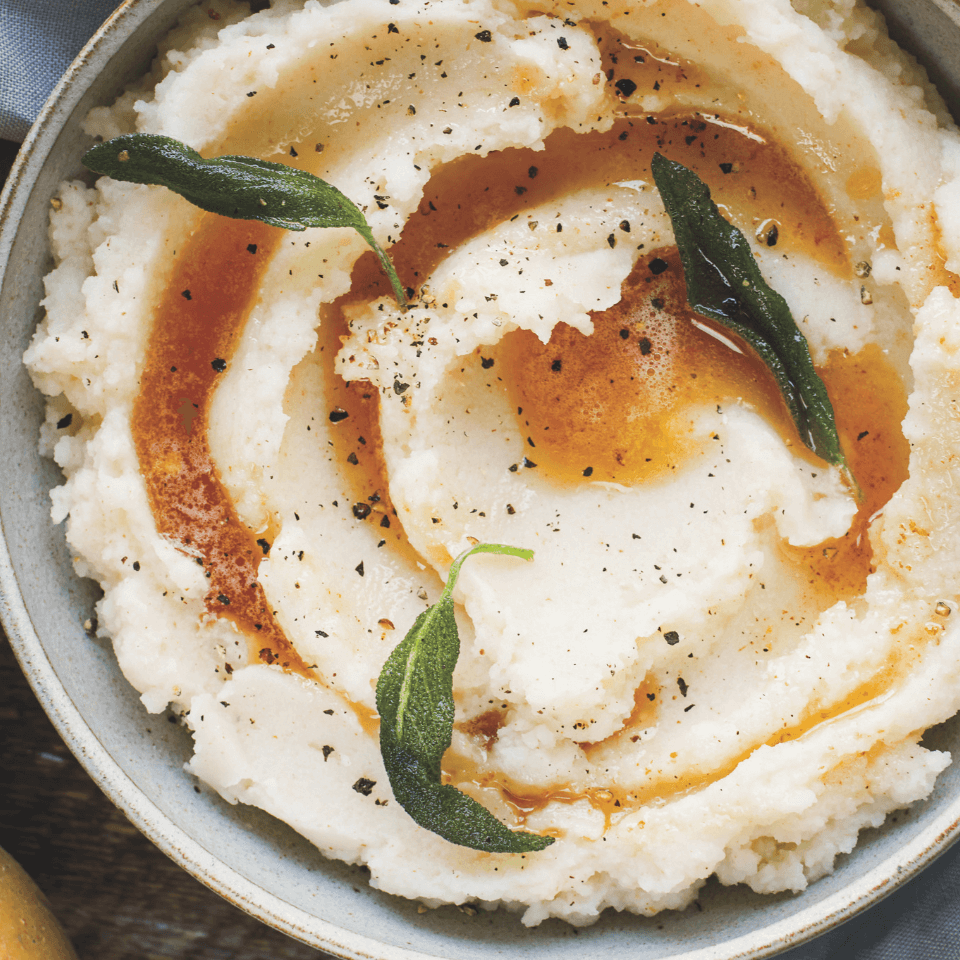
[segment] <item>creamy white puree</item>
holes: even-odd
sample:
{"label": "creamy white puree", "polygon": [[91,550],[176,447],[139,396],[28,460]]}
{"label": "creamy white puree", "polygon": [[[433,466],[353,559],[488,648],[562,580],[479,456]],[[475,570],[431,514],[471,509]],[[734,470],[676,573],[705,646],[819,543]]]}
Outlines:
{"label": "creamy white puree", "polygon": [[[755,247],[763,274],[788,300],[818,362],[874,344],[886,355],[893,390],[909,390],[909,476],[869,528],[876,566],[862,594],[837,599],[800,583],[783,546],[810,547],[847,532],[857,505],[836,470],[800,457],[753,407],[732,401],[683,411],[682,429],[693,451],[673,470],[639,483],[558,483],[528,462],[538,459],[501,376],[506,337],[527,329],[546,344],[559,321],[590,335],[594,313],[615,306],[636,258],[673,244],[659,194],[643,179],[589,182],[474,233],[438,264],[416,309],[353,298],[343,347],[316,335],[366,246],[351,230],[312,230],[283,237],[212,404],[210,443],[222,479],[244,523],[275,538],[258,576],[285,632],[319,679],[317,683],[249,659],[232,622],[206,614],[204,569],[155,529],[129,426],[157,301],[199,213],[165,190],[112,183],[64,185],[51,233],[57,266],[47,279],[46,317],[26,358],[38,386],[52,397],[42,443],[68,477],[53,495],[55,520],[65,519],[78,571],[103,583],[98,622],[149,711],[171,708],[191,726],[197,747],[188,768],[230,800],[255,804],[289,822],[328,855],[369,866],[375,887],[430,903],[508,904],[531,926],[552,915],[586,925],[608,906],[647,914],[688,905],[710,875],[763,892],[804,889],[855,844],[858,831],[928,794],[949,756],[918,746],[922,732],[960,709],[957,567],[960,309],[948,285],[960,263],[960,138],[918,67],[888,41],[877,15],[852,1],[720,0],[607,3],[349,0],[326,7],[310,0],[283,0],[251,17],[240,3],[212,0],[185,16],[142,86],[92,114],[87,127],[104,138],[134,130],[171,135],[210,155],[235,152],[294,162],[334,183],[362,207],[383,246],[397,242],[434,172],[459,157],[543,147],[555,129],[607,132],[618,118],[696,112],[782,144],[823,199],[851,263],[871,263],[869,277],[834,271],[807,250]],[[367,717],[381,663],[415,618],[439,594],[449,562],[474,539],[534,548],[534,563],[478,555],[464,567],[456,592],[463,654],[455,677],[459,721],[498,709],[504,720],[490,746],[459,726],[453,751],[481,783],[472,792],[507,822],[519,822],[495,783],[568,797],[535,806],[525,828],[559,837],[547,851],[518,858],[457,848],[416,826],[393,799]],[[328,401],[327,370],[380,392],[384,463],[398,522],[415,552],[393,549],[376,520],[354,517],[348,465],[336,458]],[[690,77],[618,97],[597,39],[606,20],[625,40],[624,50],[687,64]],[[747,200],[727,212],[750,237],[762,216]],[[642,690],[657,703],[623,736]]]}

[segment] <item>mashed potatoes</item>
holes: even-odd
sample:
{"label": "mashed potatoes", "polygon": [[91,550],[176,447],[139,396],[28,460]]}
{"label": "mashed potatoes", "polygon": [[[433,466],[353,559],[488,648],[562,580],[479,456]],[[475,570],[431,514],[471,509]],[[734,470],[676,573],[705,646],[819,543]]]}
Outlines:
{"label": "mashed potatoes", "polygon": [[[763,892],[803,889],[890,812],[926,796],[950,757],[918,745],[922,732],[960,709],[960,633],[957,628],[959,391],[960,140],[938,97],[868,9],[847,0],[582,0],[515,5],[506,0],[350,0],[332,5],[283,0],[252,16],[243,4],[214,0],[193,10],[167,40],[144,85],[90,116],[91,134],[166,133],[211,156],[243,152],[322,175],[359,204],[417,301],[401,312],[361,238],[348,229],[293,233],[206,216],[164,189],[116,183],[65,184],[55,205],[45,319],[25,360],[50,402],[42,443],[68,477],[52,496],[83,574],[102,582],[99,624],[149,711],[174,710],[196,738],[190,769],[228,799],[257,805],[290,823],[329,856],[368,865],[375,887],[429,903],[508,904],[531,926],[552,915],[586,925],[608,906],[646,914],[687,906],[710,875]],[[696,170],[749,239],[765,277],[788,301],[832,396],[845,449],[863,496],[802,447],[759,363],[687,309],[671,228],[648,169],[656,149]],[[480,555],[464,566],[456,591],[462,650],[455,678],[457,721],[444,776],[511,825],[558,838],[545,852],[514,857],[459,848],[418,827],[393,799],[378,749],[374,686],[385,657],[440,590],[451,559],[476,540],[534,548],[535,562]]]}

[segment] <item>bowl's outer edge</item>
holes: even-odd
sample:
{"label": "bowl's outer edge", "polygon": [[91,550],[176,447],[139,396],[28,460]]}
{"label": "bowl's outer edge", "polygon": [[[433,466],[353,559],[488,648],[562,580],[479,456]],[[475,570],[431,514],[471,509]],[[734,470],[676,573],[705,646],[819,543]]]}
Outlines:
{"label": "bowl's outer edge", "polygon": [[[344,929],[288,903],[239,874],[175,824],[125,773],[92,731],[66,691],[39,638],[23,596],[5,537],[0,546],[0,617],[22,669],[55,727],[96,783],[148,838],[201,882],[261,920],[306,943],[353,960],[421,960],[441,954],[407,950]],[[960,799],[955,799],[894,856],[887,857],[847,888],[784,919],[710,948],[683,952],[683,960],[760,960],[811,939],[860,913],[921,870],[960,837]],[[62,124],[75,110],[103,67],[150,18],[165,11],[168,24],[191,0],[126,0],[78,56],[54,91],[27,138],[0,199],[0,290],[7,279],[7,266],[20,223],[35,183],[55,144]]]}

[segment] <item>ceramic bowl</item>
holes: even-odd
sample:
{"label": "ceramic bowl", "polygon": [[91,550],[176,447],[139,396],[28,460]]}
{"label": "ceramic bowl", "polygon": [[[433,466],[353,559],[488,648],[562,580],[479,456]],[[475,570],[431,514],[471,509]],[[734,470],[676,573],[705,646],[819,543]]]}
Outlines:
{"label": "ceramic bowl", "polygon": [[[608,911],[595,926],[578,931],[556,920],[526,930],[516,916],[502,912],[469,916],[451,907],[419,914],[416,904],[371,890],[362,870],[327,860],[288,827],[252,808],[230,806],[209,791],[198,792],[181,767],[190,754],[189,734],[163,717],[147,714],[119,671],[108,644],[93,638],[84,626],[93,611],[98,588],[74,574],[61,527],[51,525],[48,491],[61,481],[56,467],[36,451],[43,404],[20,361],[39,316],[43,274],[51,265],[47,244],[47,208],[60,180],[84,175],[79,159],[89,143],[79,127],[90,107],[110,102],[123,86],[148,67],[158,40],[193,0],[127,0],[67,72],[30,134],[0,202],[0,314],[3,326],[0,357],[0,490],[2,622],[31,684],[61,735],[101,788],[152,841],[199,880],[270,925],[340,957],[392,960],[444,957],[454,960],[571,960],[602,955],[628,960],[726,960],[768,957],[854,916],[925,866],[957,837],[960,818],[960,763],[943,772],[931,797],[896,822],[863,833],[854,854],[839,858],[836,871],[800,895],[756,896],[744,888],[707,884],[697,909],[645,919]],[[931,72],[951,101],[960,89],[960,32],[951,0],[890,0],[898,39],[928,58]],[[925,743],[960,754],[960,721],[954,720],[928,733]]]}

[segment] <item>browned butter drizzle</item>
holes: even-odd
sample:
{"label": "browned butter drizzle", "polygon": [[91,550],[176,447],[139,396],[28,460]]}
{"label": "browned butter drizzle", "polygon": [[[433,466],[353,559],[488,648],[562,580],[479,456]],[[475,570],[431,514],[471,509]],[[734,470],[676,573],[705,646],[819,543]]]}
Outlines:
{"label": "browned butter drizzle", "polygon": [[[720,764],[705,770],[694,768],[675,774],[649,768],[645,772],[648,778],[641,787],[626,789],[614,785],[575,789],[568,785],[542,787],[519,783],[479,764],[472,758],[451,750],[444,756],[444,779],[498,812],[519,828],[524,828],[529,817],[553,803],[572,804],[586,801],[604,816],[605,830],[625,814],[642,806],[661,803],[712,784],[729,775],[741,763],[750,757],[761,744],[753,744]],[[907,666],[905,655],[898,655],[880,672],[858,686],[838,702],[825,706],[814,703],[800,719],[792,723],[785,722],[783,728],[763,741],[763,746],[772,746],[798,739],[816,727],[832,720],[885,694]],[[654,710],[648,709],[639,717],[634,713],[623,730],[613,736],[619,739],[650,724]],[[647,679],[638,691],[638,708],[641,696],[655,688]],[[592,748],[600,744],[583,744],[589,757]],[[557,831],[541,831],[558,835]]]}
{"label": "browned butter drizzle", "polygon": [[207,434],[209,408],[216,382],[231,359],[267,264],[283,232],[259,223],[231,220],[207,213],[178,256],[172,276],[159,302],[132,421],[135,445],[157,529],[202,563],[210,584],[204,603],[210,613],[232,619],[248,639],[251,657],[309,676],[309,671],[273,616],[256,576],[267,539],[259,538],[240,521],[212,460]]}
{"label": "browned butter drizzle", "polygon": [[[525,431],[537,434],[540,471],[560,483],[584,482],[584,467],[592,466],[595,478],[635,484],[670,469],[691,453],[684,431],[664,431],[637,409],[659,409],[678,416],[689,403],[742,402],[758,408],[795,447],[800,445],[767,371],[747,353],[741,355],[689,322],[674,252],[637,249],[638,266],[624,286],[625,301],[595,318],[598,333],[588,339],[561,325],[547,346],[521,331],[506,338],[498,354],[523,413]],[[206,215],[183,250],[159,304],[133,420],[136,446],[158,530],[201,559],[211,582],[205,605],[211,613],[232,618],[250,639],[251,656],[310,675],[269,610],[255,574],[264,550],[239,519],[217,475],[206,438],[207,416],[221,361],[229,362],[279,232],[269,227]],[[579,188],[650,177],[649,162],[655,149],[693,168],[710,186],[721,208],[746,219],[775,218],[779,228],[778,249],[788,255],[803,252],[842,277],[851,272],[844,247],[821,200],[784,151],[768,139],[699,115],[624,118],[605,134],[553,133],[542,152],[515,150],[455,161],[434,173],[419,207],[390,253],[405,284],[416,288],[457,245],[500,221]],[[899,426],[907,404],[878,349],[834,354],[821,372],[833,400],[844,446],[866,496],[849,535],[813,549],[784,548],[812,589],[834,599],[859,595],[872,562],[866,524],[906,477],[907,446]],[[619,811],[718,779],[743,758],[707,775],[652,780],[640,791],[537,789],[493,779],[466,759],[447,753],[444,778],[473,793],[495,789],[517,825],[548,803],[587,800],[610,820]],[[361,383],[342,385],[331,375],[326,388],[331,406],[349,408],[350,426],[336,441],[339,460],[357,452],[358,468],[348,476],[352,495],[358,500],[377,494],[393,540],[407,548],[389,503],[379,444],[377,393]],[[351,294],[323,312],[321,338],[327,372],[345,326],[339,305],[390,293],[372,254],[357,263]],[[784,741],[856,704],[845,700],[779,733],[770,742]],[[475,718],[470,732],[487,747],[495,741],[497,720]],[[650,724],[653,715],[638,698],[638,709],[617,738]],[[852,698],[858,703],[884,692],[882,677]],[[648,281],[653,257],[664,259],[670,269]],[[558,393],[554,361],[571,374]],[[617,243],[631,243],[632,226],[617,233]],[[651,313],[651,297],[663,300]],[[617,389],[602,386],[613,377]]]}

